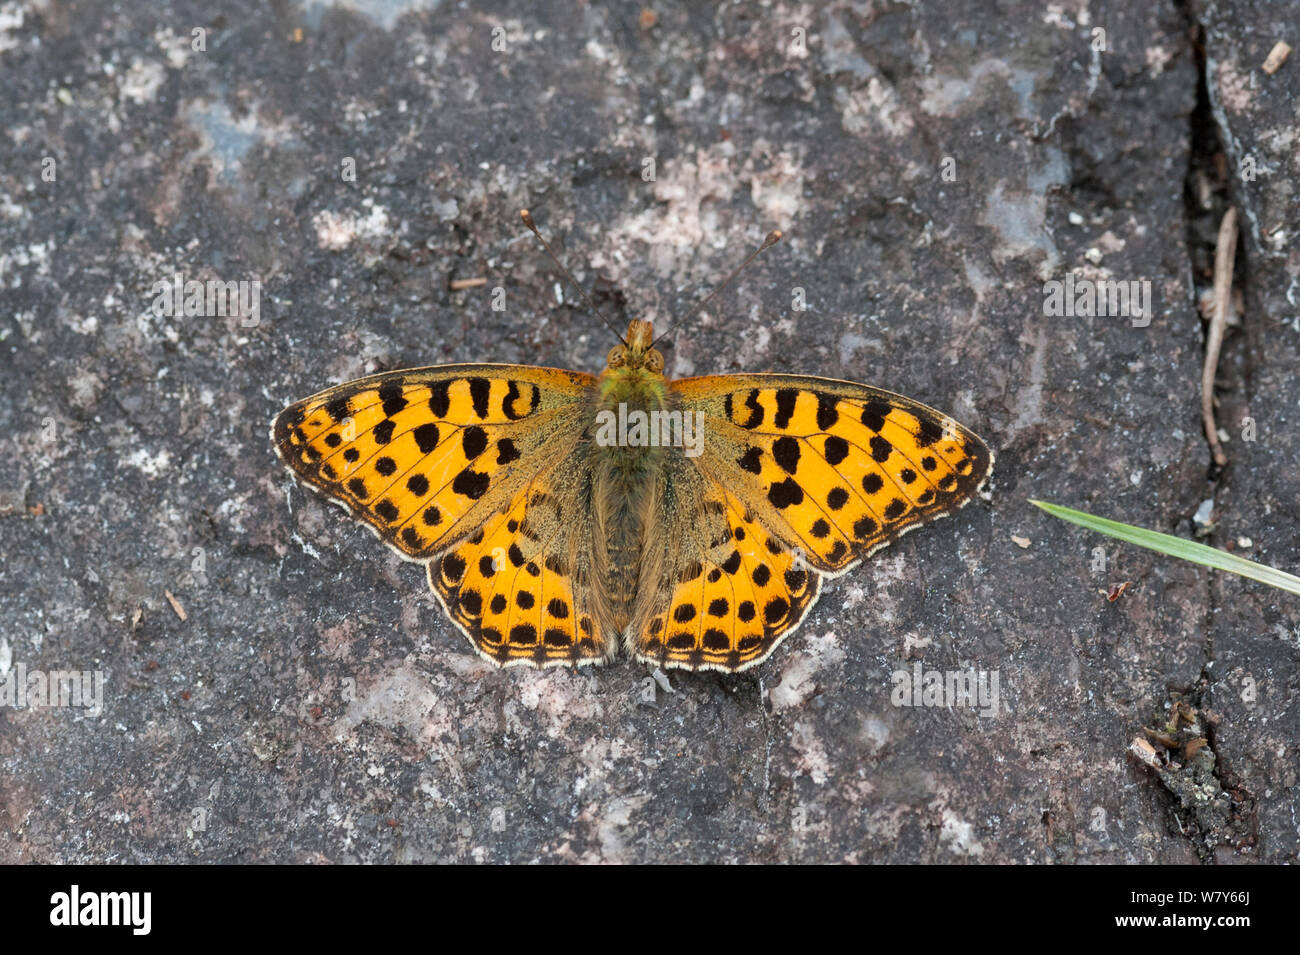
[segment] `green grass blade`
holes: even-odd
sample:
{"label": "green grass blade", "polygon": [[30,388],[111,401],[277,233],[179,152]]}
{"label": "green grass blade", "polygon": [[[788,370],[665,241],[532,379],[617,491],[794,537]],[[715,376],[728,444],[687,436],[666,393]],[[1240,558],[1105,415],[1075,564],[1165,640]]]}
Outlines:
{"label": "green grass blade", "polygon": [[1216,569],[1231,572],[1300,596],[1300,578],[1218,549],[1170,535],[1098,517],[1088,513],[1030,498],[1031,503],[1057,518],[1142,547]]}

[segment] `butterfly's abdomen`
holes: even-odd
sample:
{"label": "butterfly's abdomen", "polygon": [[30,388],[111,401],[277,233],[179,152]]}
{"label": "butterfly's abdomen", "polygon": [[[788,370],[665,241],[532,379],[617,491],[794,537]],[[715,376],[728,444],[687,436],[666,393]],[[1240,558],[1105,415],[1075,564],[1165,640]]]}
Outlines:
{"label": "butterfly's abdomen", "polygon": [[600,385],[596,420],[597,424],[590,450],[594,457],[594,504],[604,539],[596,544],[605,548],[606,586],[615,625],[621,632],[630,619],[640,577],[644,541],[667,450],[649,434],[650,413],[667,410],[668,392],[664,378],[639,369],[623,372],[607,372]]}
{"label": "butterfly's abdomen", "polygon": [[642,552],[642,541],[645,529],[645,511],[641,486],[624,482],[621,474],[616,471],[606,471],[598,480],[598,507],[605,511],[606,542],[608,574],[606,583],[616,628],[621,632],[630,619],[636,595]]}

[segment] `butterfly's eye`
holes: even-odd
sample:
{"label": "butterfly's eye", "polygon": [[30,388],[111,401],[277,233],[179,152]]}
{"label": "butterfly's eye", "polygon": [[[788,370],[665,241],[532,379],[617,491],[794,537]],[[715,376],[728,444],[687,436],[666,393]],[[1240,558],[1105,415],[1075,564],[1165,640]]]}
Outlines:
{"label": "butterfly's eye", "polygon": [[613,347],[609,352],[607,358],[607,363],[609,367],[614,368],[620,367],[624,365],[626,361],[627,349],[621,344]]}
{"label": "butterfly's eye", "polygon": [[655,349],[650,349],[646,354],[644,364],[647,370],[653,373],[662,373],[664,366],[664,359],[661,353]]}

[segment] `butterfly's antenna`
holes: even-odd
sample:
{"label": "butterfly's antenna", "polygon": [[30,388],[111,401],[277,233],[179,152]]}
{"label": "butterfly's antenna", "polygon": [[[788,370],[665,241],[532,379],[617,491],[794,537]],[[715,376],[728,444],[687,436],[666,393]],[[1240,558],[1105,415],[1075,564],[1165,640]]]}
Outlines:
{"label": "butterfly's antenna", "polygon": [[534,223],[529,210],[521,209],[520,214],[523,221],[538,239],[561,272],[578,291],[591,309],[618,338],[626,347],[627,343],[623,337],[598,309],[587,293],[566,268],[553,251]]}
{"label": "butterfly's antenna", "polygon": [[[703,300],[688,313],[686,317],[691,317],[698,313],[717,295],[722,291],[761,253],[774,245],[782,238],[783,234],[780,230],[774,230],[767,235],[760,247],[753,252],[718,286]],[[665,332],[656,338],[651,347],[664,339],[681,321],[677,320]]]}

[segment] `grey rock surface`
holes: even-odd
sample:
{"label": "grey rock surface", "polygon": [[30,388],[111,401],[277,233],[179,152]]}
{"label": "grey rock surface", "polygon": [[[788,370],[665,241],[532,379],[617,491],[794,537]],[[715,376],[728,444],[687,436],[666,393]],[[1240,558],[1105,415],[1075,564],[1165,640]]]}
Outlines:
{"label": "grey rock surface", "polygon": [[[0,862],[468,861],[1281,862],[1297,858],[1300,602],[1276,590],[1109,541],[1042,515],[1031,496],[1189,537],[1200,502],[1214,500],[1210,541],[1285,570],[1300,567],[1298,165],[1300,57],[1264,74],[1267,53],[1300,19],[1296,3],[757,3],[714,5],[418,2],[261,5],[19,0],[0,26],[0,592],[0,672],[100,671],[103,709],[0,705]],[[984,435],[999,457],[986,497],[828,584],[810,618],[762,667],[737,676],[669,674],[671,693],[632,663],[591,671],[498,671],[476,657],[428,592],[422,573],[288,477],[267,443],[268,421],[288,401],[369,371],[454,361],[522,362],[597,371],[611,341],[516,218],[525,205],[614,321],[679,317],[774,227],[788,237],[673,337],[672,375],[778,370],[863,380],[941,407]],[[1218,379],[1230,467],[1214,471],[1199,420],[1203,306],[1217,223],[1230,202],[1240,209],[1240,322],[1228,332]],[[1045,282],[1076,278],[1150,282],[1152,317],[1047,315]],[[895,672],[996,672],[998,709],[894,705]],[[157,315],[155,282],[260,281],[257,315]],[[1177,734],[1159,773],[1128,754],[1133,738]],[[1209,753],[1185,754],[1201,726]]]}

